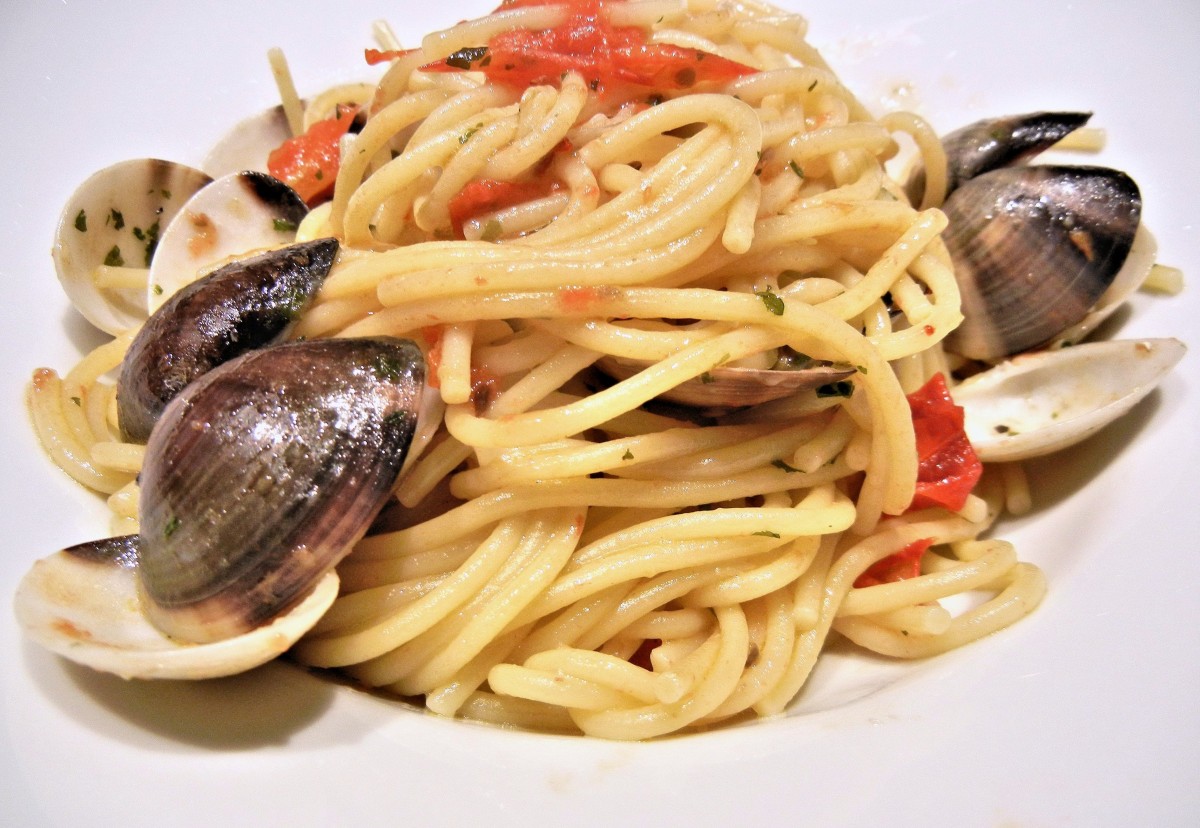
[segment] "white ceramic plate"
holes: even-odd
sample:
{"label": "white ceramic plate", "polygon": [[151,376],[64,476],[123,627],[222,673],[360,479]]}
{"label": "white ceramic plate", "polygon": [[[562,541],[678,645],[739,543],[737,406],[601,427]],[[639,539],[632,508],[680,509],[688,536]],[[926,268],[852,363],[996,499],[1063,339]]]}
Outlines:
{"label": "white ceramic plate", "polygon": [[[193,684],[127,683],[72,666],[22,641],[8,610],[1,617],[0,808],[8,825],[82,825],[520,824],[938,824],[951,825],[1182,824],[1200,814],[1200,659],[1198,653],[1197,387],[1200,376],[1194,350],[1164,387],[1123,422],[1081,448],[1035,467],[1038,511],[1005,530],[1049,576],[1050,596],[1032,619],[966,650],[914,666],[855,660],[831,662],[788,718],[700,736],[637,746],[522,734],[441,720],[339,688],[277,665],[235,679]],[[2,413],[6,439],[3,481],[6,551],[0,558],[2,603],[35,557],[104,532],[103,504],[77,488],[39,454],[21,403],[24,384],[37,365],[66,369],[94,340],[58,290],[48,253],[52,228],[66,196],[92,171],[122,158],[161,156],[195,163],[229,124],[274,102],[263,51],[274,44],[286,49],[302,92],[364,75],[360,58],[373,19],[387,17],[404,40],[486,10],[488,3],[322,2],[70,4],[21,0],[0,7],[0,80],[6,109],[0,121],[0,282],[5,287]],[[1101,161],[1126,168],[1140,181],[1163,260],[1200,274],[1200,228],[1196,227],[1200,6],[1171,0],[1126,4],[1004,0],[815,0],[805,6],[814,41],[874,110],[904,103],[946,129],[985,115],[1055,107],[1093,109],[1110,139]],[[1195,294],[1174,298],[1139,297],[1121,335],[1178,336],[1199,343]]]}

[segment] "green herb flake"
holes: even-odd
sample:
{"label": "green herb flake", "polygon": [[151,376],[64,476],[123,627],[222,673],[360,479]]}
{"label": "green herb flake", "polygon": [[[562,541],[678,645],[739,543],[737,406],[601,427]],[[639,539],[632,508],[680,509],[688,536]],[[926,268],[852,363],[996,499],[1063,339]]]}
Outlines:
{"label": "green herb flake", "polygon": [[120,230],[124,228],[125,224],[122,213],[114,208],[111,208],[107,223],[111,224],[116,230]]}
{"label": "green herb flake", "polygon": [[622,457],[622,460],[633,460],[634,456],[631,450],[627,450]]}
{"label": "green herb flake", "polygon": [[164,291],[163,287],[159,284],[155,284],[151,287],[155,295],[158,296],[162,295]]}
{"label": "green herb flake", "polygon": [[854,388],[853,384],[848,381],[840,381],[820,386],[816,390],[816,394],[818,398],[841,397],[848,398],[852,396]]}
{"label": "green herb flake", "polygon": [[172,197],[172,192],[167,189],[161,189],[160,193],[164,200],[170,200]]}
{"label": "green herb flake", "polygon": [[118,245],[114,245],[107,253],[103,262],[104,266],[117,267],[124,266],[125,262]]}
{"label": "green herb flake", "polygon": [[760,291],[756,291],[755,295],[759,297],[768,311],[777,316],[782,316],[785,311],[785,306],[784,301],[769,288]]}
{"label": "green herb flake", "polygon": [[180,528],[181,522],[178,516],[174,516],[168,520],[163,529],[163,534],[164,538],[169,538]]}
{"label": "green herb flake", "polygon": [[868,375],[868,367],[864,365],[856,365],[855,367],[858,372],[864,375]]}
{"label": "green herb flake", "polygon": [[806,177],[801,167],[797,164],[795,160],[790,160],[788,165],[795,175],[802,180]]}
{"label": "green herb flake", "polygon": [[476,123],[473,127],[469,128],[466,132],[459,136],[459,141],[460,145],[465,145],[471,138],[483,125],[482,123]]}
{"label": "green herb flake", "polygon": [[74,224],[75,229],[80,232],[87,232],[87,219],[85,210],[81,208],[75,217]]}
{"label": "green herb flake", "polygon": [[699,379],[702,384],[710,384],[715,382],[715,378],[711,373],[706,371],[699,376]]}
{"label": "green herb flake", "polygon": [[753,533],[754,536],[761,536],[773,538],[781,538],[781,534],[768,530],[762,530]]}
{"label": "green herb flake", "polygon": [[819,80],[814,80],[809,86],[807,90],[810,93],[815,90],[819,83]]}
{"label": "green herb flake", "polygon": [[396,359],[383,354],[378,354],[374,360],[371,367],[375,374],[381,379],[393,382],[397,382],[401,379],[402,373],[400,362]]}
{"label": "green herb flake", "polygon": [[468,47],[458,50],[445,59],[446,66],[467,70],[471,69],[473,64],[485,58],[487,54],[487,46],[480,46],[478,47]]}
{"label": "green herb flake", "polygon": [[500,238],[503,234],[503,227],[501,221],[494,219],[490,219],[485,224],[481,231],[480,240],[487,242],[493,242]]}
{"label": "green herb flake", "polygon": [[145,248],[144,261],[146,266],[150,265],[155,250],[159,241],[160,221],[156,220],[152,225],[144,230],[139,227],[135,227],[131,230],[134,236],[145,244]]}
{"label": "green herb flake", "polygon": [[324,174],[323,170],[319,169],[315,173],[314,178],[318,181],[322,181],[324,178]]}
{"label": "green herb flake", "polygon": [[800,473],[802,470],[793,467],[781,459],[776,459],[771,462],[771,465],[788,473]]}
{"label": "green herb flake", "polygon": [[82,401],[81,397],[77,396],[73,396],[69,399],[78,407],[82,407]]}
{"label": "green herb flake", "polygon": [[294,232],[297,228],[297,224],[294,222],[284,218],[275,218],[273,221],[273,227],[276,232]]}

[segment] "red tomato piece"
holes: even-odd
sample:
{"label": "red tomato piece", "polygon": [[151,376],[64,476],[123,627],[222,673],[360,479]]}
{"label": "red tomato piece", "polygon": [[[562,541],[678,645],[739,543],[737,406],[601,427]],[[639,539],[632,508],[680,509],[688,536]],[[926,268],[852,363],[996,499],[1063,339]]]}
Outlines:
{"label": "red tomato piece", "polygon": [[288,184],[311,206],[324,200],[330,195],[335,184],[340,162],[339,140],[350,129],[357,107],[339,105],[334,117],[315,123],[302,135],[287,139],[268,156],[268,170],[272,176]]}
{"label": "red tomato piece", "polygon": [[963,409],[953,402],[942,375],[938,373],[920,389],[908,397],[914,426],[919,463],[916,491],[910,509],[942,506],[952,511],[960,510],[982,474],[982,466],[965,433]]}
{"label": "red tomato piece", "polygon": [[932,538],[914,541],[900,551],[892,554],[878,561],[861,574],[854,582],[854,588],[862,588],[917,577],[920,573],[920,560],[932,544]]}
{"label": "red tomato piece", "polygon": [[472,181],[459,193],[450,200],[449,207],[451,221],[454,233],[457,238],[463,238],[463,225],[467,220],[485,213],[491,212],[547,195],[554,188],[551,181],[514,182],[489,179],[478,179]]}
{"label": "red tomato piece", "polygon": [[[422,67],[428,71],[447,71],[469,67],[483,72],[491,81],[521,88],[544,84],[557,85],[568,71],[578,71],[592,88],[608,95],[620,94],[632,86],[654,90],[681,90],[707,83],[722,83],[758,70],[707,52],[665,44],[650,44],[642,28],[613,26],[602,12],[605,5],[616,0],[574,0],[571,15],[561,26],[544,30],[517,30],[501,33],[491,40],[485,49],[468,49],[446,61]],[[502,4],[499,10],[546,4],[547,0],[518,0]]]}

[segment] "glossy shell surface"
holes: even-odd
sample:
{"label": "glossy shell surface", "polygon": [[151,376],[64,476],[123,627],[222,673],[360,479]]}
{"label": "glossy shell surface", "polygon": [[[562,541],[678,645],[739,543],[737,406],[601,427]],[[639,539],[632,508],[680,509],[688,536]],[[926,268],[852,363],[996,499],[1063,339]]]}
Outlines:
{"label": "glossy shell surface", "polygon": [[144,442],[165,405],[190,383],[213,368],[245,352],[269,344],[284,333],[320,288],[335,258],[339,243],[333,239],[321,239],[285,247],[225,265],[178,291],[153,314],[138,333],[124,359],[118,381],[118,420],[125,439]]}
{"label": "glossy shell surface", "polygon": [[962,295],[964,322],[947,340],[948,348],[973,359],[991,361],[1048,344],[1063,331],[1083,320],[1118,275],[1131,248],[1140,221],[1141,201],[1137,185],[1124,172],[1094,167],[1036,166],[998,169],[969,180],[951,194],[943,208],[950,222],[944,238],[953,258]]}
{"label": "glossy shell surface", "polygon": [[141,475],[139,566],[147,614],[161,630],[178,639],[205,642],[231,637],[262,625],[292,607],[362,536],[392,491],[414,432],[423,384],[424,364],[420,350],[410,341],[380,338],[322,340],[279,345],[249,353],[219,367],[192,383],[168,406],[150,438]]}

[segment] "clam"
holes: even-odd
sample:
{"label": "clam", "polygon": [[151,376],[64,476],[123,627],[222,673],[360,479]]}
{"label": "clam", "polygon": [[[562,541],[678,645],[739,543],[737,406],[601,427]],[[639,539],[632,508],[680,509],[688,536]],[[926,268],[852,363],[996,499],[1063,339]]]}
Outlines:
{"label": "clam", "polygon": [[269,154],[286,140],[294,136],[283,105],[276,105],[241,121],[210,149],[200,167],[216,178],[241,171],[252,170],[267,174],[267,162]]}
{"label": "clam", "polygon": [[1186,348],[1179,340],[1170,338],[1095,342],[1062,349],[1023,354],[964,381],[951,390],[955,402],[964,408],[966,434],[983,462],[1020,460],[1043,455],[1077,444],[1125,413],[1148,394],[1184,355]]}
{"label": "clam", "polygon": [[[661,399],[694,407],[720,409],[731,409],[760,404],[807,391],[814,391],[847,379],[856,372],[853,368],[825,363],[818,363],[795,368],[779,369],[760,369],[732,366],[714,368],[680,384],[660,395]],[[597,365],[605,374],[619,380],[626,379],[646,368],[650,362],[609,356],[599,360]]]}
{"label": "clam", "polygon": [[52,253],[59,280],[75,308],[93,325],[113,336],[138,324],[148,316],[144,273],[137,272],[150,266],[162,231],[189,198],[212,180],[207,174],[184,165],[156,159],[138,159],[118,163],[93,174],[72,194],[59,219]]}
{"label": "clam", "polygon": [[[250,352],[216,368],[188,386],[165,410],[150,439],[141,476],[139,536],[74,548],[37,562],[18,590],[17,613],[26,632],[39,643],[76,661],[125,676],[193,678],[230,673],[270,659],[312,625],[338,590],[332,569],[365,532],[393,490],[414,432],[423,386],[424,365],[419,348],[410,341],[381,338],[322,340],[282,344]],[[177,648],[196,652],[175,658]]]}
{"label": "clam", "polygon": [[241,673],[281,655],[318,621],[337,596],[339,582],[335,573],[329,572],[295,608],[248,633],[209,644],[193,644],[173,640],[148,622],[142,611],[136,566],[137,536],[127,536],[77,545],[38,561],[22,581],[15,596],[16,617],[28,636],[44,647],[79,664],[127,678],[160,679],[205,679]]}
{"label": "clam", "polygon": [[[1092,113],[1060,112],[1037,112],[1026,114],[979,120],[941,137],[947,160],[947,195],[963,182],[988,171],[1020,163],[1041,153],[1086,124]],[[920,203],[924,192],[924,170],[917,169],[906,187],[913,204]]]}
{"label": "clam", "polygon": [[184,387],[214,367],[246,351],[262,347],[283,336],[320,287],[332,265],[339,244],[335,239],[319,239],[282,248],[228,264],[179,290],[148,319],[134,339],[123,362],[117,385],[118,422],[124,438],[132,441],[145,442],[162,410]]}
{"label": "clam", "polygon": [[147,305],[153,312],[179,289],[195,280],[209,267],[245,252],[287,244],[294,240],[296,228],[307,213],[307,207],[297,193],[282,182],[264,173],[243,171],[219,178],[195,193],[163,231],[150,270],[147,287]]}
{"label": "clam", "polygon": [[1121,272],[1140,224],[1141,200],[1137,184],[1123,172],[1100,167],[1024,166],[991,171],[962,183],[942,205],[950,223],[943,237],[951,255],[962,294],[964,321],[947,340],[948,348],[973,360],[994,361],[1013,354],[1042,347],[1085,318]]}

